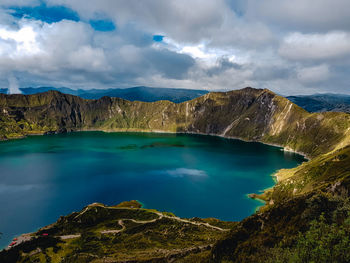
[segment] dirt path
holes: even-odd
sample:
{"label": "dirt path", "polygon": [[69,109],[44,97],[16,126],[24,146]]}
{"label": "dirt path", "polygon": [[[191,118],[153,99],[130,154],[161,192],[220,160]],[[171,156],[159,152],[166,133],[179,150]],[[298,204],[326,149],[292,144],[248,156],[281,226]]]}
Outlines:
{"label": "dirt path", "polygon": [[[130,219],[126,218],[118,220],[118,224],[122,228],[117,230],[115,229],[110,229],[104,230],[99,233],[104,234],[116,234],[122,232],[126,230],[124,223],[124,221],[128,220],[140,224],[146,224],[155,222],[164,218],[170,219],[189,224],[206,227],[214,229],[218,231],[230,231],[230,229],[225,229],[202,222],[196,222],[185,219],[180,218],[180,217],[164,215],[163,213],[153,211],[151,212],[159,216],[157,218],[149,220],[140,220]],[[35,236],[29,233],[30,234],[24,234],[18,237],[16,242],[13,246],[9,246],[4,249],[9,249],[18,245],[24,242],[30,241],[32,239],[39,236]],[[99,204],[93,204],[86,207],[82,212],[75,216],[75,219],[82,215],[89,210],[89,208],[98,206],[107,209],[135,209],[133,208],[106,207]],[[77,238],[81,237],[80,233],[75,234],[66,235],[58,236],[54,237],[59,238],[62,240]]]}
{"label": "dirt path", "polygon": [[163,215],[163,217],[168,218],[182,222],[191,224],[199,226],[201,225],[207,227],[220,231],[230,231],[230,229],[225,229],[215,226],[208,224],[210,223],[198,222],[194,222],[189,220],[183,219],[179,217],[175,217]]}
{"label": "dirt path", "polygon": [[76,238],[77,238],[81,237],[81,234],[73,234],[69,235],[57,236],[54,237],[57,237],[63,240],[71,239]]}
{"label": "dirt path", "polygon": [[[198,222],[194,222],[189,220],[174,216],[167,216],[160,212],[151,212],[158,215],[160,217],[150,220],[144,220],[144,221],[132,219],[126,219],[128,218],[118,220],[118,224],[122,227],[122,229],[116,230],[105,230],[101,231],[101,234],[108,234],[112,233],[114,234],[119,233],[125,230],[126,228],[124,224],[124,221],[128,220],[133,222],[136,223],[143,224],[152,223],[163,218],[166,218],[189,224],[200,226],[202,226],[214,229],[218,231],[230,231],[230,229],[225,229],[215,226],[208,224],[210,223]],[[103,208],[112,209],[120,209],[122,208],[105,207]],[[85,209],[81,214],[87,211]]]}
{"label": "dirt path", "polygon": [[119,224],[122,228],[123,229],[115,230],[105,230],[101,231],[101,234],[109,234],[113,233],[114,234],[124,231],[126,228],[123,222],[123,220],[124,220],[126,219],[121,219],[119,220],[118,221],[118,226]]}

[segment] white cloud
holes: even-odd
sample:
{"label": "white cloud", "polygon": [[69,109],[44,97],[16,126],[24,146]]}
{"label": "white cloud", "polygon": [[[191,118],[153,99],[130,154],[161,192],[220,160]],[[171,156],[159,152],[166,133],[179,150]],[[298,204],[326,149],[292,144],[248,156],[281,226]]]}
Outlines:
{"label": "white cloud", "polygon": [[329,79],[330,75],[329,69],[327,65],[326,64],[322,64],[322,65],[312,67],[308,67],[299,69],[297,73],[297,77],[301,82],[306,83],[318,83],[326,80]]}
{"label": "white cloud", "polygon": [[[349,93],[350,39],[349,0],[298,0],[294,1],[280,0],[239,0],[232,3],[226,0],[179,0],[175,1],[153,0],[91,0],[88,5],[84,0],[9,1],[5,0],[0,2],[0,85],[7,86],[12,75],[20,87],[46,85],[88,88],[128,87],[138,85],[179,88],[200,88],[212,90],[224,90],[242,88],[246,86],[272,89],[278,93],[289,94],[315,92],[315,86],[322,91]],[[22,6],[39,5],[45,2],[48,7],[62,4],[79,14],[81,21],[77,22],[64,20],[50,24],[34,19],[19,19],[9,15],[12,11],[3,6],[17,5]],[[89,19],[101,19],[112,19],[117,29],[107,33],[96,31],[89,25]],[[151,41],[154,34],[164,35],[164,41],[160,43]]]}
{"label": "white cloud", "polygon": [[325,32],[331,30],[349,30],[350,28],[349,12],[350,8],[350,1],[346,0],[275,0],[245,0],[243,6],[247,16],[251,19],[260,21],[272,24],[273,26],[295,31],[320,31]]}
{"label": "white cloud", "polygon": [[92,68],[92,70],[103,71],[108,69],[107,64],[107,62],[103,49],[99,48],[93,48],[90,46],[80,46],[79,49],[73,52],[69,55],[68,60],[72,68],[85,70],[90,71]]}
{"label": "white cloud", "polygon": [[80,22],[64,21],[57,23],[49,24],[30,21],[22,20],[17,30],[13,29],[10,30],[5,27],[0,27],[0,69],[7,71],[13,69],[19,71],[35,72],[39,70],[44,72],[53,71],[58,71],[65,68],[78,69],[83,69],[87,71],[98,71],[107,70],[106,61],[103,49],[91,46],[91,32],[89,27]]}
{"label": "white cloud", "polygon": [[188,1],[184,0],[171,1],[155,0],[142,1],[134,0],[125,1],[123,0],[110,0],[90,1],[88,5],[84,0],[49,0],[48,3],[54,5],[63,4],[76,10],[84,18],[90,18],[95,17],[99,13],[105,14],[112,18],[117,24],[122,26],[132,21],[141,25],[148,30],[155,32],[166,32],[169,36],[184,40],[194,40],[196,41],[208,36],[208,34],[214,30],[219,28],[223,22],[226,13],[231,11],[225,7],[227,7],[224,0],[209,1],[195,0]]}
{"label": "white cloud", "polygon": [[279,53],[284,57],[294,60],[319,60],[340,58],[344,56],[350,55],[350,34],[347,32],[337,31],[333,31],[325,34],[303,34],[298,32],[290,34],[284,39],[280,48]]}
{"label": "white cloud", "polygon": [[202,42],[198,44],[189,44],[177,42],[171,38],[165,37],[162,43],[157,43],[153,44],[154,48],[163,49],[165,48],[180,54],[186,54],[190,56],[195,59],[201,65],[205,68],[217,66],[218,61],[222,58],[224,58],[231,62],[238,62],[242,63],[243,58],[239,58],[236,54],[237,51],[231,48],[219,47],[213,47],[209,46],[207,42]]}
{"label": "white cloud", "polygon": [[[39,47],[37,46],[36,39],[37,35],[32,26],[24,26],[19,30],[11,30],[4,28],[0,28],[0,38],[2,41],[6,41],[13,42],[15,50],[8,55],[12,57],[35,54],[39,52]],[[0,54],[4,54],[4,51],[0,45]]]}

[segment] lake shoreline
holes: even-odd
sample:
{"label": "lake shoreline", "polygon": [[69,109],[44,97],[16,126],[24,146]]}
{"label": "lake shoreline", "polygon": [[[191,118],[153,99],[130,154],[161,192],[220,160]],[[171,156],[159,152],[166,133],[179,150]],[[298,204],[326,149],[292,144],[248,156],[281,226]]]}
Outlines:
{"label": "lake shoreline", "polygon": [[[99,129],[87,130],[85,129],[80,131],[69,131],[66,133],[54,133],[57,135],[57,139],[53,138],[54,136],[43,136],[42,135],[43,139],[39,138],[34,138],[44,134],[31,134],[21,138],[27,138],[30,140],[20,141],[13,143],[4,142],[1,148],[3,148],[3,153],[7,152],[11,149],[17,149],[18,154],[18,158],[23,155],[30,155],[36,152],[45,153],[45,149],[46,149],[51,153],[57,154],[56,153],[60,154],[60,151],[56,151],[56,144],[59,144],[58,150],[65,145],[70,145],[68,146],[74,145],[72,140],[76,140],[77,146],[83,141],[86,142],[87,139],[92,142],[95,142],[91,145],[98,145],[96,146],[92,146],[102,150],[105,149],[108,151],[114,149],[119,149],[118,145],[126,145],[131,142],[127,139],[125,139],[129,136],[133,138],[144,138],[148,140],[150,145],[153,142],[157,142],[157,140],[169,142],[169,146],[175,145],[170,142],[175,142],[184,140],[184,145],[186,145],[191,148],[195,147],[196,154],[192,156],[198,156],[198,148],[195,146],[202,141],[211,143],[207,144],[211,147],[212,151],[210,151],[211,155],[206,154],[207,156],[204,163],[200,166],[191,164],[187,167],[186,164],[184,166],[180,166],[184,164],[177,164],[177,166],[170,167],[171,169],[165,171],[170,171],[170,177],[175,178],[179,178],[177,176],[178,170],[186,170],[189,176],[195,178],[202,178],[197,176],[203,174],[197,172],[201,170],[195,170],[194,168],[198,169],[205,170],[206,164],[209,164],[217,169],[212,169],[210,174],[213,180],[217,181],[217,186],[220,191],[224,191],[230,193],[233,191],[237,192],[239,198],[245,195],[247,199],[252,199],[247,194],[251,190],[259,192],[261,188],[271,185],[273,182],[270,183],[271,180],[266,177],[256,177],[261,178],[250,186],[248,179],[245,179],[241,182],[244,182],[244,188],[240,188],[235,191],[235,184],[237,184],[235,177],[236,171],[238,175],[242,172],[241,178],[245,178],[244,173],[245,169],[249,167],[249,163],[253,161],[257,168],[250,167],[251,172],[258,175],[262,174],[266,165],[270,167],[269,173],[264,173],[267,175],[272,172],[275,168],[296,166],[300,161],[302,157],[291,157],[293,164],[289,162],[289,158],[285,158],[279,149],[273,148],[264,147],[265,144],[260,144],[260,142],[254,142],[258,144],[244,144],[248,142],[243,140],[239,140],[234,138],[227,138],[223,136],[219,136],[212,134],[187,133],[185,132],[180,133],[178,132],[165,132],[160,130],[152,131],[147,130],[143,131],[133,129],[119,131],[113,130],[114,131],[108,130],[97,130]],[[235,221],[240,220],[254,213],[264,203],[260,203],[249,201],[237,201],[227,199],[224,195],[221,200],[226,202],[226,206],[230,206],[237,207],[237,209],[232,209],[238,211],[233,213],[229,217],[220,211],[215,211],[219,213],[209,213],[210,217],[215,217],[219,218],[223,220]],[[89,203],[97,201],[107,203],[111,201],[102,200],[93,196],[88,200],[86,199],[87,195],[84,196],[82,195],[79,202],[84,203],[86,200]],[[142,199],[144,198],[133,193],[126,199],[134,197],[134,198],[145,201],[144,206],[148,204],[147,199]],[[11,171],[8,167],[9,174],[18,175],[22,173],[19,170],[24,168],[14,168]],[[247,202],[247,207],[251,211],[241,213],[239,208],[241,204],[245,204]],[[188,216],[198,216],[204,218],[208,217],[205,213],[201,213],[199,209],[199,214],[197,215],[192,211]],[[168,152],[168,149],[161,149],[153,149],[154,153],[160,153],[162,157],[164,153]],[[220,179],[225,173],[226,165],[229,165],[226,167],[232,167],[225,176],[228,178],[222,181]],[[266,162],[264,153],[271,157],[267,159],[269,160],[271,159],[273,166],[270,166],[270,162]],[[181,206],[181,202],[178,201],[176,205],[170,202],[169,207],[173,207]],[[85,145],[83,148],[68,148],[68,150],[73,151],[73,153],[77,150],[84,150]],[[104,192],[109,192],[107,184],[107,189],[104,185],[100,190]],[[144,152],[138,152],[136,156],[141,156],[145,154]],[[243,170],[240,168],[234,168],[235,163],[241,166]],[[228,159],[222,159],[224,155],[221,155],[224,153],[225,155],[229,155]],[[192,169],[174,169],[177,167],[185,167]],[[36,145],[31,151],[28,145]],[[44,168],[42,174],[49,175]],[[27,165],[34,165],[33,159]],[[199,183],[198,179],[194,179],[195,184]],[[163,208],[169,210],[166,206],[166,203],[164,203]],[[52,148],[47,148],[46,145],[51,145]],[[215,152],[218,152],[219,155],[215,157]],[[41,170],[40,169],[36,171],[39,175]],[[55,135],[52,133],[48,133],[45,135]],[[142,133],[147,133],[151,135],[142,135]],[[97,138],[104,138],[103,142]],[[215,137],[218,139],[210,139],[210,137]],[[148,145],[146,141],[146,144],[142,143],[139,145]],[[236,161],[232,160],[232,156],[234,156]],[[217,165],[214,165],[216,161],[213,160],[218,160]],[[7,232],[5,239],[9,238]],[[184,197],[189,199],[191,195]],[[118,140],[118,138],[126,138],[121,140]],[[148,147],[149,150],[155,147]],[[220,151],[221,147],[223,147],[223,151]],[[240,161],[242,156],[243,163]],[[190,192],[192,193],[194,189],[191,189]],[[120,196],[121,200],[125,197]],[[106,145],[107,148],[104,148],[103,145]],[[22,146],[25,147],[22,152]],[[43,152],[39,149],[44,149],[44,152]],[[7,181],[5,179],[4,183],[5,185]],[[234,184],[228,183],[234,181]],[[77,207],[72,209],[76,211]],[[242,149],[247,149],[245,150],[242,153]],[[28,230],[24,229],[23,233]],[[185,143],[189,140],[189,144]],[[40,148],[41,144],[44,148]],[[118,154],[122,154],[117,150]],[[91,173],[95,173],[93,169]],[[258,182],[262,182],[262,184],[258,184]],[[85,194],[85,190],[81,191]],[[74,195],[78,192],[74,191]],[[106,134],[111,133],[111,136]],[[124,137],[123,133],[127,134]],[[178,148],[173,148],[177,151]],[[156,158],[157,161],[161,159]],[[176,182],[173,180],[172,184]],[[17,222],[18,226],[21,224]],[[181,189],[187,189],[185,188],[178,188]],[[259,159],[253,159],[257,157]],[[140,163],[144,165],[144,162]],[[44,176],[50,178],[50,176]],[[215,181],[209,181],[213,183]],[[80,189],[82,189],[86,189],[84,187]],[[186,217],[186,214],[182,215]],[[191,143],[193,140],[194,144]],[[180,176],[182,179],[183,175]],[[215,177],[217,174],[218,178]],[[59,207],[59,202],[57,204]],[[20,233],[22,233],[19,228]],[[234,155],[229,154],[233,153]],[[255,177],[250,178],[254,179]],[[161,187],[164,189],[164,186]],[[143,149],[142,147],[139,149]],[[186,151],[188,152],[188,148]],[[96,151],[92,151],[93,153]],[[211,164],[211,160],[213,163]],[[79,165],[76,167],[80,167]],[[114,171],[118,171],[118,169]],[[67,176],[70,174],[66,174]],[[220,177],[220,173],[222,176]],[[74,178],[74,176],[70,178]],[[236,199],[238,198],[232,197]],[[257,151],[255,150],[260,149]]]}
{"label": "lake shoreline", "polygon": [[80,129],[72,130],[61,132],[62,131],[42,132],[43,133],[38,132],[30,134],[21,135],[21,136],[4,139],[0,139],[0,141],[7,141],[26,138],[26,137],[31,136],[49,135],[69,133],[80,132],[98,131],[108,133],[119,132],[123,133],[124,132],[148,133],[181,134],[186,134],[201,135],[218,137],[228,139],[233,139],[242,141],[250,143],[251,142],[262,143],[262,144],[276,147],[281,148],[282,151],[287,152],[294,153],[303,156],[307,161],[312,159],[306,153],[294,150],[288,147],[279,144],[273,143],[264,142],[259,140],[248,140],[233,136],[227,136],[222,134],[208,133],[197,132],[183,131],[180,132],[176,131],[154,130],[147,129],[129,128],[118,128],[116,129]]}
{"label": "lake shoreline", "polygon": [[[220,137],[220,138],[237,140],[249,143],[259,143],[270,146],[276,147],[281,149],[281,151],[300,155],[309,162],[311,159],[307,154],[302,152],[296,151],[282,145],[277,144],[273,143],[264,142],[257,140],[246,140],[238,137],[232,136],[227,136],[222,134],[208,133],[184,131],[180,132],[175,131],[155,130],[144,129],[132,128],[118,128],[116,129],[82,129],[72,130],[61,132],[59,131],[51,132],[35,133],[13,138],[2,140],[7,141],[14,139],[23,139],[29,136],[51,135],[58,134],[70,133],[79,132],[92,132],[97,131],[95,132],[116,133],[144,133],[167,134],[183,134],[207,136]],[[263,200],[266,206],[266,200],[261,199],[258,197],[265,193],[266,191],[270,190],[277,184],[281,181],[277,175],[278,171],[276,171],[271,175],[277,180],[274,186],[262,190],[262,194],[258,194],[254,193],[248,194],[249,198]],[[300,163],[297,167],[301,165]]]}

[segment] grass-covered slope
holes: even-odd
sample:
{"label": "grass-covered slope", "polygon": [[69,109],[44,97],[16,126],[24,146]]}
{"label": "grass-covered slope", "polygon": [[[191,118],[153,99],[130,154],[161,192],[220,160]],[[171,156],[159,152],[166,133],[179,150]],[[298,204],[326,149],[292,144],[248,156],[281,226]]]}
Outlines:
{"label": "grass-covered slope", "polygon": [[26,242],[20,242],[11,249],[0,252],[0,262],[7,262],[125,262],[183,262],[182,260],[189,262],[197,262],[209,256],[210,250],[223,233],[228,232],[237,223],[226,222],[210,219],[203,220],[197,219],[181,219],[170,213],[140,208],[138,201],[124,202],[120,205],[109,207],[97,203],[87,206],[83,210],[61,218],[55,223],[30,234],[25,234]]}
{"label": "grass-covered slope", "polygon": [[[311,222],[328,225],[324,228],[330,231],[343,228],[342,233],[350,233],[350,229],[346,229],[350,208],[346,206],[350,187],[350,114],[335,112],[309,113],[286,99],[266,90],[247,88],[246,89],[222,93],[210,93],[196,99],[178,104],[167,101],[148,103],[136,101],[132,102],[116,98],[104,97],[98,100],[85,100],[81,98],[52,91],[45,93],[26,96],[22,95],[0,95],[0,139],[7,139],[36,134],[81,130],[125,131],[130,130],[200,133],[224,136],[279,145],[291,150],[305,153],[311,160],[293,169],[281,170],[276,174],[278,182],[275,186],[257,197],[266,200],[266,205],[260,211],[237,224],[231,232],[222,232],[211,239],[211,234],[206,232],[203,236],[196,230],[191,237],[186,237],[186,242],[206,246],[210,243],[201,243],[206,234],[211,241],[219,239],[211,252],[207,251],[201,254],[202,262],[271,262],[271,258],[278,262],[305,262],[300,245],[309,242],[309,236],[315,235]],[[180,249],[170,234],[174,226],[177,231],[183,221],[171,222],[169,217],[164,217],[153,222],[168,234],[161,234],[163,239],[151,240],[143,247],[139,241],[135,251],[130,247],[124,249],[134,254],[143,253],[157,253],[149,247],[159,248],[159,243],[166,242],[167,248],[160,246],[161,252],[170,249]],[[94,246],[84,247],[84,254],[98,246],[99,257],[105,257],[109,253],[116,256],[123,248],[107,250],[105,246],[113,247],[113,240],[97,238],[92,238]],[[59,228],[49,236],[72,235],[75,229],[84,232],[80,226],[68,220]],[[343,235],[332,237],[326,231],[324,238],[339,249],[338,253],[346,242]],[[58,249],[63,253],[78,253],[74,244],[69,243]],[[139,228],[141,241],[154,236],[147,228]],[[180,257],[200,263],[200,256],[193,259],[191,250],[188,255]],[[324,255],[322,262],[347,262],[338,257],[336,261],[328,260],[332,257]],[[92,228],[109,222],[107,218],[96,222],[92,221]],[[322,248],[320,244],[311,244],[310,254]],[[122,232],[121,243],[129,242],[129,236],[125,236]],[[326,213],[327,222],[319,222],[322,213]],[[42,242],[39,238],[32,243],[34,247]],[[49,246],[58,252],[54,242]],[[296,260],[287,261],[288,255]],[[94,210],[103,208],[94,206]]]}
{"label": "grass-covered slope", "polygon": [[306,262],[339,263],[349,262],[350,258],[350,241],[349,237],[350,233],[350,200],[348,194],[349,185],[333,185],[333,188],[313,191],[307,194],[297,196],[293,198],[279,203],[262,212],[259,212],[243,220],[226,236],[217,242],[206,262],[267,262],[271,263],[284,262],[302,263]]}
{"label": "grass-covered slope", "polygon": [[0,138],[4,139],[24,136],[29,134],[81,130],[100,130],[109,131],[128,130],[182,132],[192,132],[219,135],[280,145],[292,150],[303,152],[311,157],[345,146],[349,142],[350,132],[350,115],[345,113],[315,113],[311,114],[282,97],[278,96],[270,91],[248,88],[242,90],[220,93],[210,93],[196,99],[178,104],[167,101],[160,101],[149,103],[136,101],[132,102],[116,98],[104,97],[98,100],[86,100],[82,98],[53,91],[32,95],[8,95],[0,94]]}
{"label": "grass-covered slope", "polygon": [[[267,205],[257,213],[240,222],[236,228],[215,245],[212,256],[214,263],[223,261],[230,262],[350,262],[349,238],[350,232],[350,147],[348,146],[328,154],[321,155],[293,169],[284,169],[276,173],[280,181],[274,188],[270,189],[259,197],[267,201]],[[314,226],[323,227],[318,233]]]}

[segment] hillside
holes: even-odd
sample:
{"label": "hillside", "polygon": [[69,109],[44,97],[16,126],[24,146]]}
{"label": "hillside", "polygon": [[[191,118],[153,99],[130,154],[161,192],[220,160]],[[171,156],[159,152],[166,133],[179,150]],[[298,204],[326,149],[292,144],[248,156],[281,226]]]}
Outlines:
{"label": "hillside", "polygon": [[60,258],[67,262],[134,262],[151,260],[156,261],[174,261],[180,258],[199,258],[209,255],[210,250],[223,233],[230,231],[237,223],[219,221],[214,219],[182,219],[170,213],[147,209],[142,209],[140,204],[136,201],[122,203],[116,206],[107,206],[97,203],[89,205],[82,210],[61,218],[55,223],[36,232],[19,237],[18,245],[9,250],[3,251],[0,255],[1,259],[7,262],[33,262],[56,261]]}
{"label": "hillside", "polygon": [[[284,98],[279,96],[268,90],[246,88],[246,89],[220,93],[210,93],[190,101],[177,104],[167,101],[161,101],[150,103],[136,101],[132,102],[117,98],[104,97],[98,100],[86,100],[82,98],[53,91],[32,95],[0,95],[0,138],[5,139],[16,138],[32,134],[40,134],[84,130],[121,131],[158,131],[211,134],[283,146],[285,150],[302,152],[311,160],[294,169],[282,170],[277,173],[278,184],[260,195],[251,195],[266,200],[266,205],[259,212],[247,218],[235,226],[233,230],[222,235],[210,253],[202,262],[227,260],[231,262],[268,262],[274,257],[295,253],[294,248],[298,243],[300,233],[308,233],[312,220],[319,220],[323,212],[329,224],[345,224],[350,207],[348,203],[348,192],[350,184],[350,114],[336,112],[310,113]],[[98,239],[96,244],[104,243],[104,239]],[[140,245],[138,249],[145,249]]]}
{"label": "hillside", "polygon": [[104,97],[98,100],[88,100],[54,91],[31,95],[8,95],[0,94],[1,125],[0,132],[0,138],[4,139],[24,136],[28,134],[49,133],[80,130],[92,130],[115,131],[128,130],[182,132],[212,134],[280,145],[291,150],[302,152],[311,157],[334,150],[347,144],[350,134],[348,129],[350,116],[344,113],[315,113],[311,114],[287,100],[267,90],[260,90],[248,88],[242,90],[219,93],[210,93],[196,99],[178,104],[167,101],[160,101],[149,103],[136,101],[132,102],[117,98]]}

